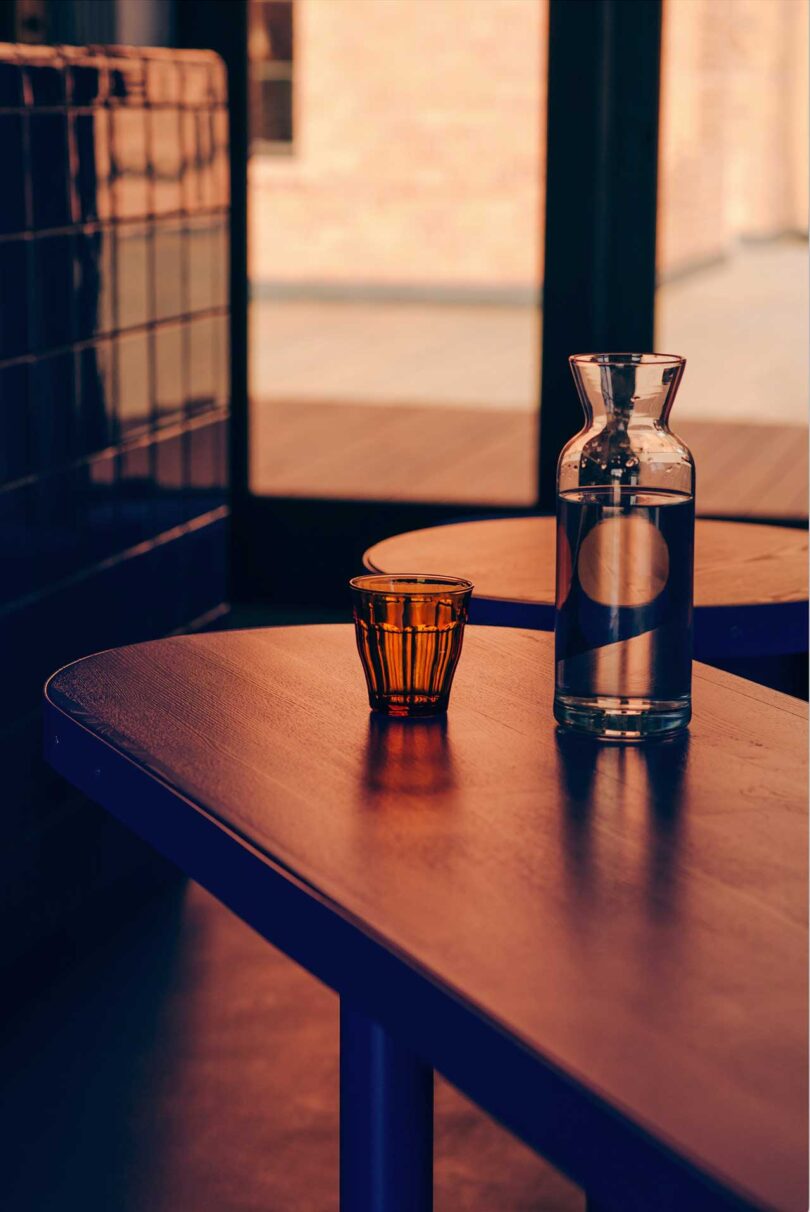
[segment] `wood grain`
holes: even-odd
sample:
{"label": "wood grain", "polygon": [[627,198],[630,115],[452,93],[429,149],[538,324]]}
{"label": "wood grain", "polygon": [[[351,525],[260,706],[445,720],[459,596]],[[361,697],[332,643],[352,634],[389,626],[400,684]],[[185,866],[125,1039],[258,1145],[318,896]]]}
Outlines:
{"label": "wood grain", "polygon": [[171,639],[91,657],[57,674],[47,689],[51,702],[257,845],[420,969],[700,1168],[772,1208],[806,1206],[806,924],[806,708],[799,702],[704,666],[695,667],[695,719],[688,738],[648,748],[601,747],[557,735],[551,718],[552,646],[548,634],[469,627],[446,722],[386,722],[370,716],[350,627],[287,628]]}
{"label": "wood grain", "polygon": [[[556,531],[554,518],[538,517],[466,522],[420,530],[394,536],[373,546],[365,553],[364,562],[369,569],[384,572],[413,571],[434,572],[465,577],[473,581],[477,597],[554,606]],[[701,519],[696,522],[695,607],[801,602],[808,600],[807,532],[782,527]]]}
{"label": "wood grain", "polygon": [[518,409],[462,408],[412,404],[354,404],[338,401],[253,401],[252,416],[256,436],[251,444],[251,489],[257,493],[320,498],[429,501],[526,506],[536,501],[537,457],[537,413]]}
{"label": "wood grain", "polygon": [[[471,407],[415,402],[404,395],[401,402],[361,403],[351,399],[255,398],[251,404],[251,488],[254,493],[300,497],[410,501],[456,502],[469,505],[532,506],[537,500],[537,412],[532,410],[482,404]],[[686,421],[675,428],[693,452],[698,470],[697,513],[711,516],[768,519],[806,519],[808,487],[807,429],[800,425]]]}

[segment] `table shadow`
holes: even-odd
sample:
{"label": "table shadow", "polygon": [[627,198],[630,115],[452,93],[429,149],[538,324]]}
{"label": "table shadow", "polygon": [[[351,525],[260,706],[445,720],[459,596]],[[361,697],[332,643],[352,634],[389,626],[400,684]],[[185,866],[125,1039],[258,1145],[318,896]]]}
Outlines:
{"label": "table shadow", "polygon": [[77,962],[74,970],[40,995],[13,1026],[0,1051],[3,1086],[0,1115],[5,1158],[0,1206],[20,1212],[48,1212],[52,1209],[80,1209],[85,1212],[142,1212],[142,1177],[154,1158],[154,1144],[144,1141],[143,1125],[151,1122],[149,1109],[155,1089],[154,1059],[160,1054],[159,1023],[176,980],[185,882],[179,882],[133,915],[132,921],[111,931],[109,939]]}
{"label": "table shadow", "polygon": [[687,770],[690,738],[687,731],[671,739],[640,745],[608,744],[559,730],[556,735],[562,816],[562,837],[567,873],[579,896],[595,896],[600,879],[609,877],[603,866],[604,856],[597,844],[597,823],[608,824],[617,836],[639,840],[643,853],[643,868],[634,873],[635,882],[641,887],[649,910],[656,917],[672,915],[677,905],[679,854],[683,837],[686,798],[684,781]]}

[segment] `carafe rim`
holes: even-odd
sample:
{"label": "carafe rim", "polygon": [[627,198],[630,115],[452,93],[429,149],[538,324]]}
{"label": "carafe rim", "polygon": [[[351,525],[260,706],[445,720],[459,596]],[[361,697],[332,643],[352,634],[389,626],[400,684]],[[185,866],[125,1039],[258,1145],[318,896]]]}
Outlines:
{"label": "carafe rim", "polygon": [[681,355],[654,352],[640,353],[623,352],[580,353],[569,355],[569,364],[576,365],[595,364],[608,367],[660,366],[684,366],[687,359]]}

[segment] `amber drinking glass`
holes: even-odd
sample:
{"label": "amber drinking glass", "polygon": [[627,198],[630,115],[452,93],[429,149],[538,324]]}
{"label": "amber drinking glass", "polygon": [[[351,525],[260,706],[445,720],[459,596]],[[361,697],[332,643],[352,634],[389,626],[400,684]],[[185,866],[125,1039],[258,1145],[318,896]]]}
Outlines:
{"label": "amber drinking glass", "polygon": [[452,682],[462,645],[472,583],[460,578],[414,574],[383,575],[369,574],[351,579],[357,644],[368,687],[370,705],[373,710],[397,717],[422,717],[442,714],[446,711]]}

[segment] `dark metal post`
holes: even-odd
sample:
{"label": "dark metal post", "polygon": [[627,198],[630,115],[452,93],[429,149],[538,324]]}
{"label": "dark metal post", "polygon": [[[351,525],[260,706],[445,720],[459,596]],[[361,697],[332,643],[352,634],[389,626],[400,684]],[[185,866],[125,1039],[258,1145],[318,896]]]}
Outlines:
{"label": "dark metal post", "polygon": [[238,597],[243,574],[247,536],[246,514],[248,499],[248,359],[247,168],[249,134],[248,113],[248,0],[177,0],[175,21],[178,45],[202,49],[213,49],[223,57],[228,68],[231,210],[230,263],[230,298],[231,318],[230,341],[231,375],[230,471],[231,537],[231,597]]}
{"label": "dark metal post", "polygon": [[581,414],[566,357],[575,352],[623,350],[650,351],[653,346],[661,23],[661,0],[550,0],[547,156],[547,188],[543,312],[539,504],[546,512],[554,509],[556,465],[561,447],[581,426]]}
{"label": "dark metal post", "polygon": [[381,1026],[342,1002],[340,1025],[340,1202],[342,1212],[429,1212],[432,1208],[433,1069],[390,1037]]}

